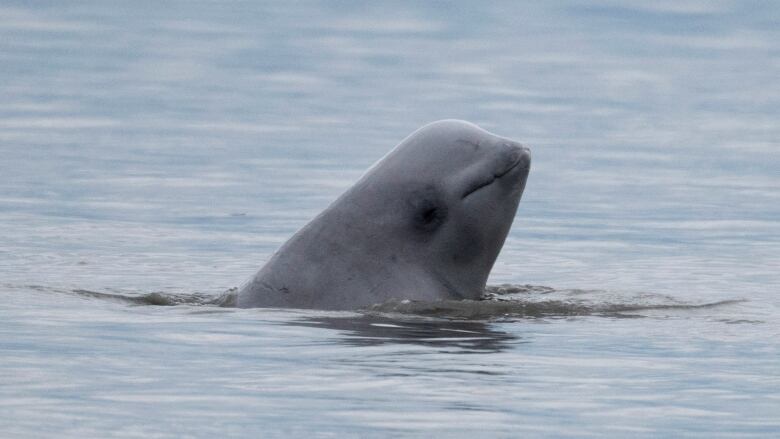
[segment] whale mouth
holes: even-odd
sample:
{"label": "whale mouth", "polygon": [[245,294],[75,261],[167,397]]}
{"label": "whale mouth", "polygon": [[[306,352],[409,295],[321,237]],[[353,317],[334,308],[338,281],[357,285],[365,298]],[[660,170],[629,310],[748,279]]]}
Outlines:
{"label": "whale mouth", "polygon": [[525,162],[527,167],[529,163],[526,154],[519,154],[517,158],[511,163],[511,165],[497,173],[492,174],[488,179],[480,181],[475,185],[469,188],[460,199],[465,199],[470,195],[484,188],[493,184],[494,182],[508,174],[522,163]]}

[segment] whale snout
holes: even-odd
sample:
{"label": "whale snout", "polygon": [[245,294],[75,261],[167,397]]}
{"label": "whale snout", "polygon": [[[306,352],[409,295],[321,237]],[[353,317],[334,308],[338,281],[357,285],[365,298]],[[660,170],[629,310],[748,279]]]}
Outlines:
{"label": "whale snout", "polygon": [[503,154],[505,157],[505,169],[498,173],[502,175],[515,168],[527,170],[530,168],[531,158],[530,148],[516,142],[508,142],[503,144]]}
{"label": "whale snout", "polygon": [[487,174],[480,173],[476,179],[469,181],[463,194],[460,199],[465,199],[470,195],[492,184],[497,181],[505,181],[502,186],[511,188],[517,186],[516,182],[520,181],[524,182],[529,172],[531,156],[528,148],[516,142],[507,141],[495,146],[499,148],[497,160],[495,155],[491,161],[490,170]]}

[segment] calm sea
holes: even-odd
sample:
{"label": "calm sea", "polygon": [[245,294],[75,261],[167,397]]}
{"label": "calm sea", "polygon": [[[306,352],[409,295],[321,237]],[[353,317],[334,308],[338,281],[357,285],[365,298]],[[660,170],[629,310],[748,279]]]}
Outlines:
{"label": "calm sea", "polygon": [[[766,1],[356,2],[175,2],[2,1],[0,9],[0,436],[9,438],[428,437],[777,437],[780,427],[780,4]],[[236,309],[213,303],[253,274],[272,252],[406,135],[427,122],[444,118],[463,118],[530,146],[535,160],[516,220],[491,277],[493,300],[468,304],[386,304],[361,312]]]}

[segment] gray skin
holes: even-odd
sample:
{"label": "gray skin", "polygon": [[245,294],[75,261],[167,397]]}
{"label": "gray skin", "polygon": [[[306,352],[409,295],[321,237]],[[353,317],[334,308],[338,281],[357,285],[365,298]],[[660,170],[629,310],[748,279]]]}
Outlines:
{"label": "gray skin", "polygon": [[237,300],[238,307],[308,308],[342,310],[359,308],[393,299],[432,301],[444,299],[478,299],[483,292],[488,277],[513,221],[530,168],[530,151],[518,143],[492,134],[468,122],[453,120],[433,122],[417,130],[374,165],[349,189],[315,218],[292,236],[240,290]]}

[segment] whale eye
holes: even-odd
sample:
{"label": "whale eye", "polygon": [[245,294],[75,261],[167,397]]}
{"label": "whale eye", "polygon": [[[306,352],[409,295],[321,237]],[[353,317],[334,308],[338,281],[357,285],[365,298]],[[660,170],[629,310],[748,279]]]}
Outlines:
{"label": "whale eye", "polygon": [[421,221],[424,223],[428,224],[434,221],[435,221],[437,214],[437,209],[434,207],[422,211],[421,214]]}
{"label": "whale eye", "polygon": [[446,208],[438,204],[432,200],[426,199],[419,202],[415,208],[413,221],[415,228],[421,231],[431,232],[437,229],[444,221],[446,217]]}
{"label": "whale eye", "polygon": [[408,215],[410,226],[418,232],[426,235],[431,233],[438,229],[446,220],[448,212],[446,201],[441,190],[434,185],[427,184],[415,187],[409,191],[407,201],[409,210],[403,211]]}

